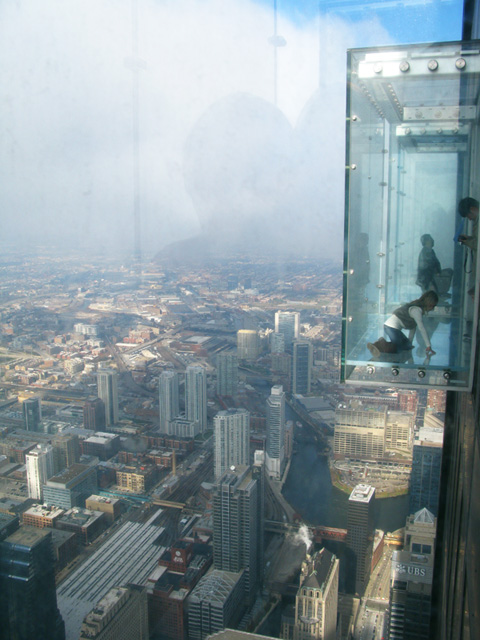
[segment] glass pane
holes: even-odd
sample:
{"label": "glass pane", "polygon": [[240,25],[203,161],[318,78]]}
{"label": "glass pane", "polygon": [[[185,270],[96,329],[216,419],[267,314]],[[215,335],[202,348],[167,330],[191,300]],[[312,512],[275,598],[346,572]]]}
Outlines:
{"label": "glass pane", "polygon": [[[349,51],[347,121],[346,244],[344,284],[343,380],[358,383],[443,386],[454,389],[465,389],[470,386],[472,353],[474,349],[477,301],[476,255],[478,202],[469,200],[465,218],[458,215],[459,201],[475,193],[476,156],[478,128],[476,123],[480,64],[479,43],[449,43]],[[462,244],[457,240],[459,233],[470,238]]]}

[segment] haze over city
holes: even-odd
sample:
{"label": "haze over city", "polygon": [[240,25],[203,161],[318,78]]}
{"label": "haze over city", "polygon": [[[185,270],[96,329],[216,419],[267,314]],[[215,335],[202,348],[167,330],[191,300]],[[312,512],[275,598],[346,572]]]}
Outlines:
{"label": "haze over city", "polygon": [[[471,457],[478,423],[476,333],[475,235],[468,256],[451,238],[461,183],[476,185],[480,52],[475,43],[458,43],[466,26],[462,0],[20,0],[0,3],[0,537],[0,640],[429,640],[457,605],[473,630],[477,608],[467,588],[478,554],[465,544],[465,526],[474,527],[478,478]],[[424,288],[416,258],[427,235],[437,252],[435,277],[449,272],[428,310],[416,306]],[[391,327],[406,340],[399,351],[391,336]],[[434,640],[459,640],[454,629]],[[458,563],[458,575],[445,577],[454,561]],[[474,216],[461,229],[474,234]]]}

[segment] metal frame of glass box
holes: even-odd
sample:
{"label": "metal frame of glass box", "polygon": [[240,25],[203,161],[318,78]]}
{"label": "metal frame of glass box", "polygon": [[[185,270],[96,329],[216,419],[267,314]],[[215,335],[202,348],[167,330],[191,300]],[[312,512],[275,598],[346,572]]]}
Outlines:
{"label": "metal frame of glass box", "polygon": [[[480,41],[414,45],[352,50],[348,52],[344,282],[341,380],[353,384],[405,387],[439,387],[463,391],[471,388],[478,316],[479,274],[477,221],[459,217],[458,202],[466,196],[480,199],[480,146],[479,133]],[[439,297],[437,307],[422,317],[436,355],[428,355],[420,330],[416,331],[413,347],[393,354],[367,347],[384,335],[384,323],[399,306],[417,299],[427,290],[435,290]],[[457,241],[459,232],[475,238],[474,251]]]}

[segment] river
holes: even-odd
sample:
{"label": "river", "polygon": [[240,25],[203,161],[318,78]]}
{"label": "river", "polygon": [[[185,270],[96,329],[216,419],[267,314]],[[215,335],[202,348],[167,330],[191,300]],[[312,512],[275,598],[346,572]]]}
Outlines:
{"label": "river", "polygon": [[[283,489],[283,495],[292,506],[309,524],[328,526],[338,528],[347,528],[348,495],[332,486],[328,462],[328,458],[317,455],[317,447],[312,438],[308,426],[301,429],[295,428],[296,439],[295,444],[295,452],[292,457],[289,473]],[[393,531],[405,526],[405,522],[408,512],[409,494],[397,497],[376,499],[374,507],[375,527],[384,531]]]}

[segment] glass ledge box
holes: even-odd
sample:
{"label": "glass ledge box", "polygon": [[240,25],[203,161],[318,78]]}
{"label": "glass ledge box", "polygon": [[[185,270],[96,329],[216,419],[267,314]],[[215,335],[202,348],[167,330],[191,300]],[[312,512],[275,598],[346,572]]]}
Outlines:
{"label": "glass ledge box", "polygon": [[[344,286],[342,349],[342,381],[355,384],[419,387],[438,387],[466,391],[471,388],[478,312],[479,264],[477,260],[478,228],[478,201],[480,197],[480,144],[479,129],[480,41],[457,43],[429,44],[350,50],[348,56]],[[428,292],[433,290],[439,299],[434,309],[426,310],[432,294],[416,305],[404,307],[399,316],[393,312]],[[411,322],[416,330],[412,343],[390,344],[392,335],[398,341],[400,327],[408,340]],[[418,326],[422,323],[435,354],[427,353],[424,335]],[[464,202],[465,218],[459,215],[459,203],[466,197],[476,199]]]}

